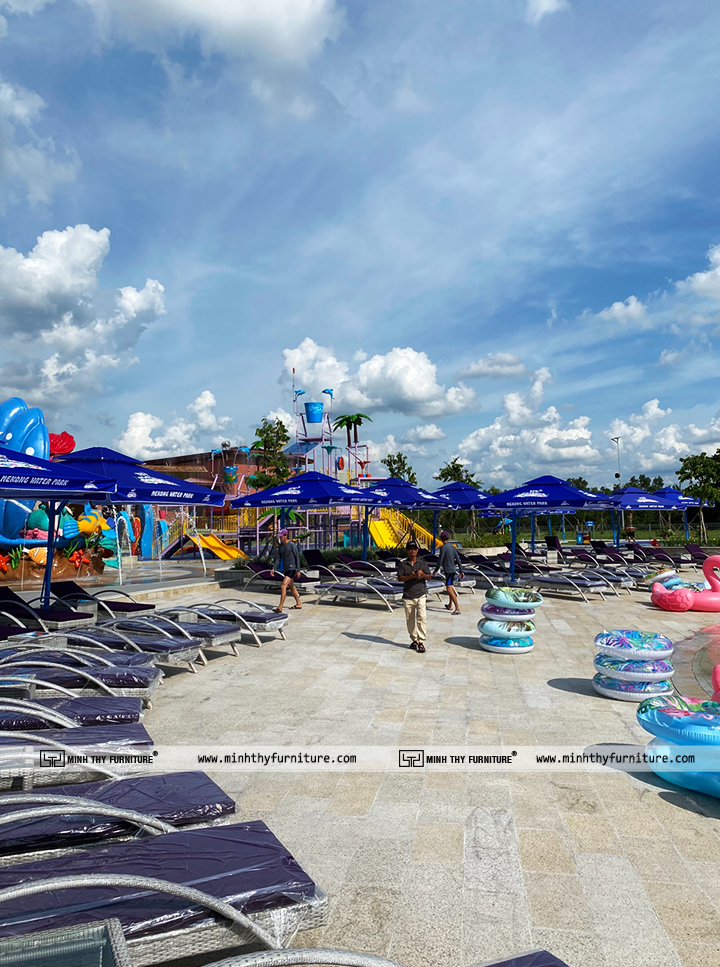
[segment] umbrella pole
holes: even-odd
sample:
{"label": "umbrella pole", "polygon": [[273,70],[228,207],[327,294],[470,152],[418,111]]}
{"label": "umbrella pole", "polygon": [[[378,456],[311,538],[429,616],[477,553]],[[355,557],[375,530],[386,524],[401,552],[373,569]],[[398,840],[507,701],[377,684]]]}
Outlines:
{"label": "umbrella pole", "polygon": [[367,562],[368,536],[368,523],[370,508],[366,505],[364,515],[362,542],[362,560]]}
{"label": "umbrella pole", "polygon": [[564,514],[561,514],[561,537],[562,541],[566,541],[565,524],[565,518]]}
{"label": "umbrella pole", "polygon": [[511,526],[511,554],[510,567],[511,583],[515,584],[515,565],[516,543],[516,522],[517,524],[516,516],[516,512],[513,512]]}
{"label": "umbrella pole", "polygon": [[56,506],[54,501],[48,501],[47,507],[48,513],[48,539],[45,570],[41,592],[41,608],[48,608],[50,597],[50,586],[52,578],[52,568],[54,553],[54,544],[56,513]]}
{"label": "umbrella pole", "polygon": [[686,542],[689,542],[689,536],[690,538],[689,531],[687,513],[687,508],[685,508],[683,514],[684,512],[684,524],[685,530]]}
{"label": "umbrella pole", "polygon": [[531,527],[531,552],[534,553],[535,551],[535,514],[531,513],[530,517]]}
{"label": "umbrella pole", "polygon": [[436,550],[436,539],[437,527],[438,511],[435,509],[433,509],[433,532],[432,549],[432,553],[435,554]]}

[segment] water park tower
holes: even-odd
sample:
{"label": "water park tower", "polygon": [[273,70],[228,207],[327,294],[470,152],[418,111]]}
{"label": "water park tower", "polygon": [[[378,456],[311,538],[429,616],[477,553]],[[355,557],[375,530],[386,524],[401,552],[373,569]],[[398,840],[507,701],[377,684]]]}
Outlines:
{"label": "water park tower", "polygon": [[324,402],[302,401],[306,391],[295,387],[295,372],[293,368],[293,413],[296,419],[296,441],[284,449],[297,471],[315,470],[331,476],[337,476],[337,460],[333,452],[339,448],[333,445],[332,413],[333,403],[333,390],[329,388],[323,390],[321,395],[327,396],[329,401],[328,406]]}

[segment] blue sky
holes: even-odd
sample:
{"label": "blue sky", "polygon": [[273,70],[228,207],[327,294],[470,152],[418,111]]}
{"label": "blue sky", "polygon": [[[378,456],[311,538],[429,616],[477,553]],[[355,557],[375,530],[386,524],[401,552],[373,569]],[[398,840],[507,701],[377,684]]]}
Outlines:
{"label": "blue sky", "polygon": [[518,483],[537,473],[582,474],[595,484],[611,483],[617,457],[610,437],[621,436],[622,473],[660,472],[670,479],[681,455],[720,447],[720,394],[714,345],[720,320],[719,134],[720,8],[713,2],[550,0],[366,0],[0,0],[0,218],[1,392],[43,406],[52,429],[71,428],[81,445],[113,444],[144,457],[251,439],[260,417],[290,410],[289,373],[293,366],[309,397],[334,386],[337,411],[367,411],[374,457],[403,449],[426,484],[442,462],[457,454],[489,485]]}

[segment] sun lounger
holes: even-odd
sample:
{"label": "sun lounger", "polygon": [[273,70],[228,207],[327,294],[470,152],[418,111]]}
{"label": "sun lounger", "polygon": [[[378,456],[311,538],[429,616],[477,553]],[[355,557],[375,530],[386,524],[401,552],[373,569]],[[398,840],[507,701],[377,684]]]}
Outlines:
{"label": "sun lounger", "polygon": [[701,564],[709,555],[703,551],[700,545],[692,543],[686,543],[685,548],[693,559],[695,561]]}
{"label": "sun lounger", "polygon": [[133,967],[130,958],[119,921],[111,919],[88,926],[84,925],[59,930],[43,931],[15,940],[0,940],[0,964],[4,967],[27,967],[31,963],[39,967],[50,964],[54,967]]}
{"label": "sun lounger", "polygon": [[[98,614],[107,614],[110,618],[134,615],[142,615],[152,613],[155,609],[155,605],[137,602],[133,597],[126,592],[118,588],[107,588],[90,592],[80,586],[77,582],[65,580],[51,583],[51,592],[59,601],[79,605],[86,601],[90,601],[97,605]],[[114,596],[120,596],[120,601]]]}
{"label": "sun lounger", "polygon": [[389,575],[394,573],[397,567],[392,564],[382,560],[368,561],[362,561],[347,554],[339,553],[338,558],[339,562],[348,566],[355,570],[373,573],[379,573],[383,575]]}
{"label": "sun lounger", "polygon": [[239,653],[235,643],[241,636],[238,626],[233,624],[201,620],[197,615],[193,621],[184,622],[175,620],[170,614],[158,611],[151,616],[119,619],[111,623],[100,622],[99,627],[111,627],[123,632],[131,634],[141,646],[144,636],[156,637],[158,633],[165,633],[175,640],[184,643],[200,643],[201,649],[228,647],[236,657]]}
{"label": "sun lounger", "polygon": [[93,725],[124,724],[139,722],[142,717],[142,704],[139,698],[98,698],[91,696],[72,698],[62,698],[26,700],[8,698],[0,694],[0,731],[32,731],[58,727],[81,727]]}
{"label": "sun lounger", "polygon": [[87,781],[95,773],[115,778],[132,768],[137,769],[136,759],[151,759],[153,740],[140,722],[121,725],[109,725],[27,731],[17,730],[0,732],[0,789],[14,788],[19,781],[25,789],[40,785]]}
{"label": "sun lounger", "polygon": [[[105,920],[110,913],[120,921],[135,967],[201,954],[254,941],[267,948],[283,946],[300,930],[321,926],[327,921],[327,898],[262,821],[183,831],[174,831],[137,842],[110,844],[88,851],[0,868],[0,937],[15,937],[42,930]],[[233,929],[227,929],[227,918],[233,920]],[[165,883],[155,878],[161,870]]]}
{"label": "sun lounger", "polygon": [[99,653],[84,652],[78,649],[57,647],[53,637],[44,648],[42,638],[27,643],[8,641],[7,647],[0,649],[0,666],[19,661],[48,659],[71,667],[84,668],[117,666],[154,668],[154,656],[141,653]]}
{"label": "sun lounger", "polygon": [[[45,788],[37,787],[31,792],[11,792],[0,796],[0,822],[4,822],[4,817],[34,809],[45,810],[41,815],[0,827],[0,861],[22,862],[48,855],[49,850],[54,855],[110,840],[116,842],[136,834],[136,829],[120,818],[91,812],[94,805],[131,812],[158,820],[173,828],[198,828],[232,821],[236,803],[202,771],[158,775],[143,775]],[[48,807],[56,809],[64,804],[65,812],[50,812]]]}
{"label": "sun lounger", "polygon": [[[245,562],[248,569],[251,573],[251,577],[245,583],[246,590],[251,583],[255,582],[259,585],[276,590],[278,589],[283,579],[282,572],[276,570],[274,574],[270,573],[272,569],[255,562],[250,561]],[[320,578],[309,577],[301,572],[301,576],[293,579],[293,582],[298,590],[315,590],[320,582]]]}
{"label": "sun lounger", "polygon": [[34,684],[37,697],[45,697],[41,694],[50,686],[59,686],[75,695],[95,694],[116,697],[140,697],[148,706],[154,692],[162,680],[163,674],[159,669],[146,667],[98,666],[92,668],[92,672],[86,668],[70,667],[61,660],[54,662],[44,657],[32,659],[23,657],[11,664],[0,664],[0,683],[8,677],[36,676]]}
{"label": "sun lounger", "polygon": [[8,587],[0,587],[0,613],[5,617],[0,617],[0,621],[6,624],[14,623],[8,618],[17,618],[25,625],[31,627],[38,627],[45,631],[78,627],[95,623],[95,617],[94,613],[79,612],[68,607],[58,608],[45,608],[33,607],[33,601],[38,601],[39,597],[28,603]]}
{"label": "sun lounger", "polygon": [[245,631],[249,633],[257,647],[261,647],[260,635],[276,634],[285,639],[284,626],[288,619],[288,614],[279,613],[268,606],[239,598],[225,598],[214,602],[203,602],[176,609],[168,609],[166,613],[177,620],[183,621],[194,615],[211,621],[237,624],[241,632]]}
{"label": "sun lounger", "polygon": [[179,665],[187,663],[192,673],[197,671],[194,662],[198,660],[203,664],[207,663],[202,653],[199,640],[178,639],[169,634],[166,629],[158,629],[155,634],[149,632],[141,637],[122,631],[114,625],[101,624],[91,628],[75,629],[66,633],[63,640],[66,645],[76,648],[95,649],[111,655],[116,652],[127,651],[147,655],[155,655],[157,664]]}
{"label": "sun lounger", "polygon": [[584,601],[588,601],[586,594],[591,593],[598,593],[604,599],[607,592],[618,594],[607,580],[595,575],[587,575],[583,573],[565,571],[560,573],[546,574],[523,575],[518,578],[518,582],[525,586],[541,589],[545,592],[556,593],[577,594],[581,596]]}

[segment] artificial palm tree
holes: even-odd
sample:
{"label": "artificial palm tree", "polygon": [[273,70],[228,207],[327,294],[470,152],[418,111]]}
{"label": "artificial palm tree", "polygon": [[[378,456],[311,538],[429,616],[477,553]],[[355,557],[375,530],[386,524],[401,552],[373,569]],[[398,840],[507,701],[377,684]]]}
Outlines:
{"label": "artificial palm tree", "polygon": [[345,429],[347,434],[347,446],[349,450],[353,444],[353,439],[351,436],[351,430],[353,431],[354,441],[354,445],[358,446],[358,429],[365,421],[372,422],[372,420],[368,415],[361,413],[357,413],[338,417],[333,424],[333,429]]}

